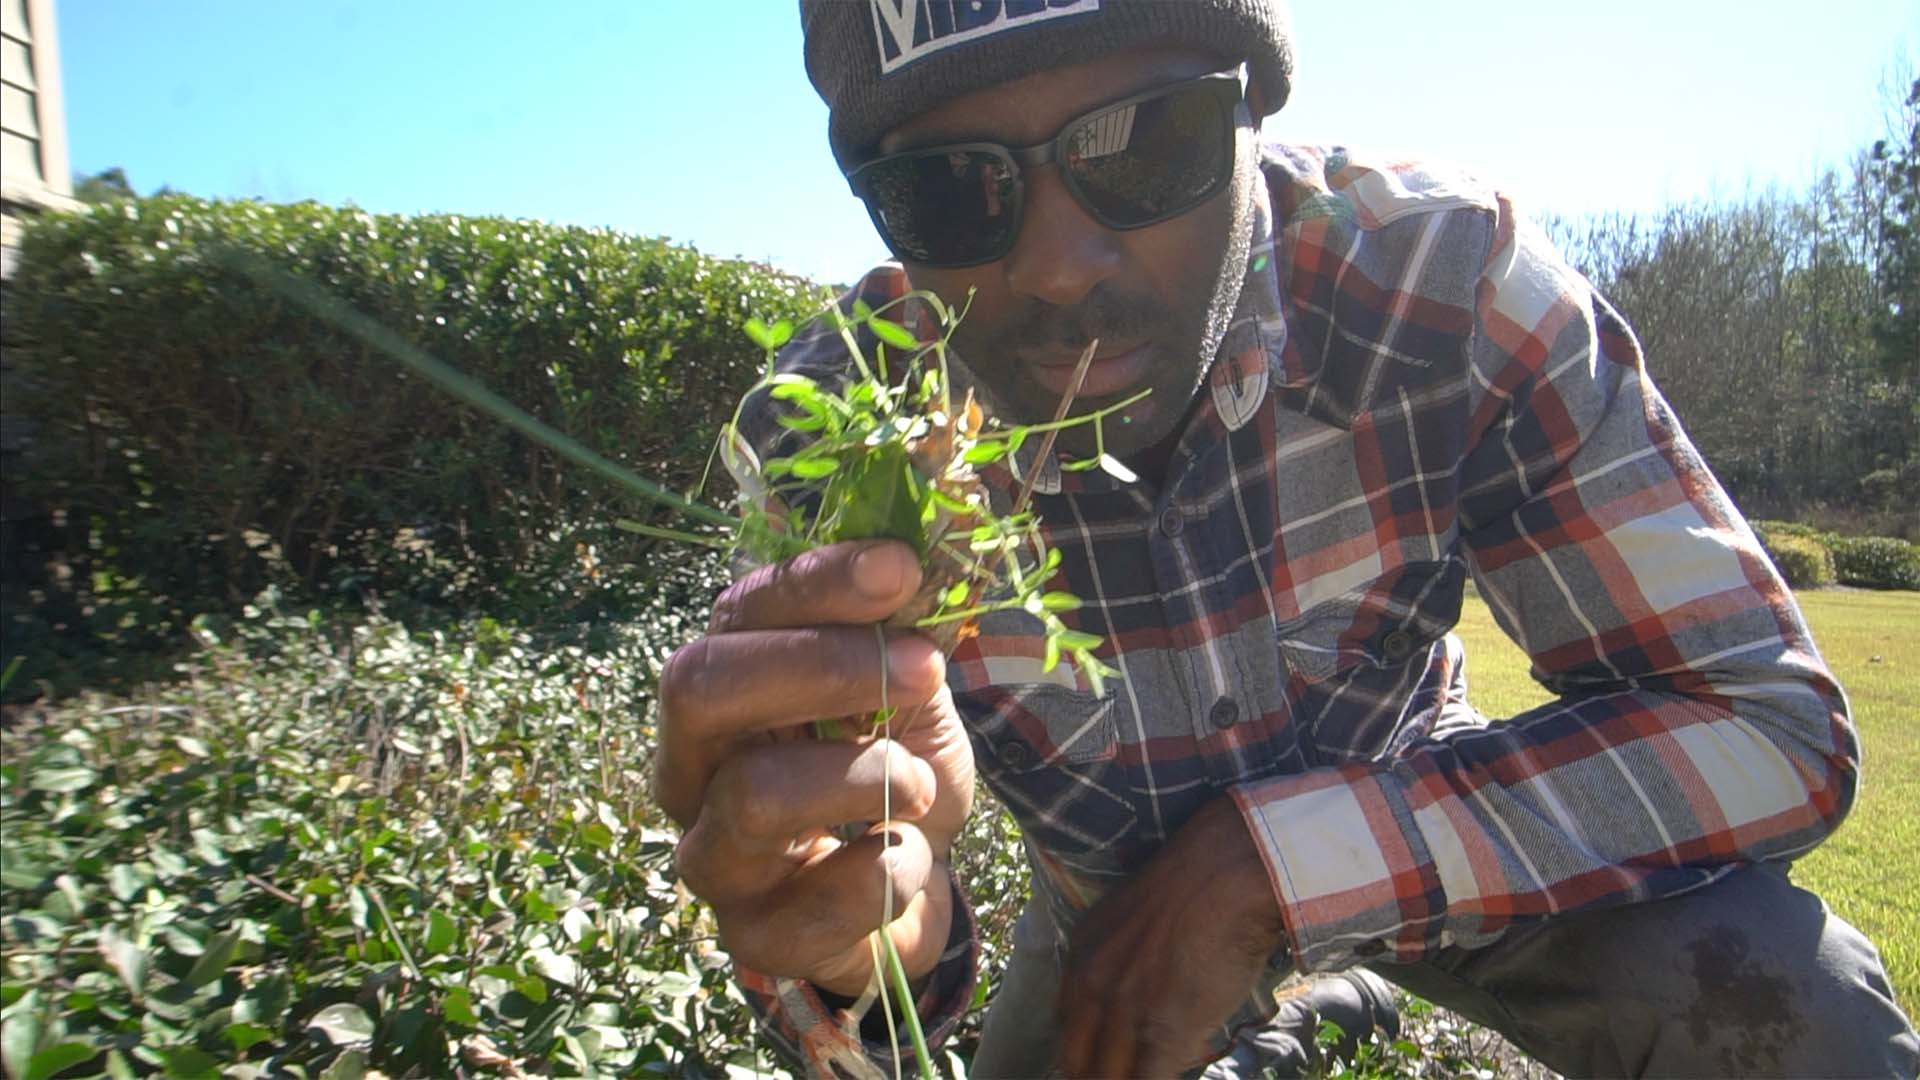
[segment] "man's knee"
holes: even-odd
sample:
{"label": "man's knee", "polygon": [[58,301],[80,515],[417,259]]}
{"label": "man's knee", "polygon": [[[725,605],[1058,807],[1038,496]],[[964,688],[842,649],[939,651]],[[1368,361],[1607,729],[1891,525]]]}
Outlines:
{"label": "man's knee", "polygon": [[1736,871],[1707,888],[1680,898],[1565,917],[1517,932],[1485,949],[1437,960],[1440,971],[1402,982],[1427,995],[1436,981],[1443,996],[1450,976],[1478,1016],[1560,1071],[1581,1075],[1913,1075],[1920,1067],[1920,1043],[1895,1004],[1877,953],[1859,932],[1826,910],[1819,898],[1790,884],[1781,868],[1757,867]]}

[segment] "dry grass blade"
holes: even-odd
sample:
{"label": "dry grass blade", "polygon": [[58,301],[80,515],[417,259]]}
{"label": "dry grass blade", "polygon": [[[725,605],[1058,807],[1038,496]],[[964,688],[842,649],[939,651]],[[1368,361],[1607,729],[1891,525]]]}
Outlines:
{"label": "dry grass blade", "polygon": [[1013,516],[1022,513],[1028,504],[1039,475],[1050,455],[1061,424],[1065,419],[1083,383],[1099,343],[1097,338],[1092,340],[1080,356],[1073,375],[1052,419],[1052,426],[1045,432],[1037,453],[1023,480],[1020,492],[1012,510]]}

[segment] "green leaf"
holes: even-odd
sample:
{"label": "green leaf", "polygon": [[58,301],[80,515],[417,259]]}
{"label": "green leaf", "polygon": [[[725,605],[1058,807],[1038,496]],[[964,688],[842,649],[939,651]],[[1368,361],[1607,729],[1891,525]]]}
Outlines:
{"label": "green leaf", "polygon": [[1061,654],[1060,644],[1057,636],[1048,636],[1045,641],[1044,646],[1045,650],[1043,664],[1043,672],[1050,672],[1058,666]]}
{"label": "green leaf", "polygon": [[110,869],[107,876],[109,889],[115,898],[123,902],[130,902],[140,895],[151,875],[144,873],[133,865],[125,863],[117,863]]}
{"label": "green leaf", "polygon": [[427,915],[427,927],[424,939],[424,947],[431,956],[445,953],[452,948],[458,938],[458,928],[454,920],[443,912],[436,909]]}
{"label": "green leaf", "polygon": [[29,785],[32,789],[53,793],[64,793],[82,790],[92,785],[98,777],[98,772],[86,766],[68,766],[36,769],[31,775]]}
{"label": "green leaf", "polygon": [[579,967],[572,958],[547,948],[538,948],[530,951],[527,957],[527,962],[539,975],[565,986],[571,986],[578,980]]}
{"label": "green leaf", "polygon": [[1078,610],[1083,606],[1083,601],[1078,597],[1070,593],[1062,591],[1051,591],[1044,594],[1041,598],[1042,607],[1049,612],[1058,612]]}
{"label": "green leaf", "polygon": [[1096,635],[1068,629],[1060,632],[1057,636],[1062,648],[1073,651],[1091,650],[1098,647],[1103,639]]}
{"label": "green leaf", "polygon": [[968,465],[983,465],[997,461],[1007,456],[1010,451],[1010,444],[1006,441],[996,440],[977,444],[965,452],[963,459]]}
{"label": "green leaf", "polygon": [[837,472],[841,464],[833,457],[821,456],[793,460],[791,468],[793,475],[802,479],[819,479]]}
{"label": "green leaf", "polygon": [[655,985],[660,992],[669,997],[689,997],[697,993],[700,987],[699,979],[680,971],[666,971],[658,974]]}
{"label": "green leaf", "polygon": [[0,1024],[0,1062],[10,1076],[25,1076],[40,1039],[41,1031],[39,1016],[39,993],[31,992],[21,1000],[27,1004],[18,1008]]}
{"label": "green leaf", "polygon": [[945,606],[952,607],[959,606],[967,600],[970,590],[970,583],[963,580],[954,584],[943,596],[942,602]]}
{"label": "green leaf", "polygon": [[99,936],[99,947],[104,958],[119,976],[136,1000],[142,995],[149,963],[148,953],[136,943],[123,937],[116,926],[109,924],[101,928]]}
{"label": "green leaf", "polygon": [[366,1074],[367,1055],[364,1050],[354,1049],[342,1053],[323,1071],[318,1075],[318,1080],[361,1080]]}
{"label": "green leaf", "polygon": [[235,927],[210,940],[202,953],[183,981],[188,988],[197,989],[220,978],[228,966],[241,939],[241,930]]}
{"label": "green leaf", "polygon": [[163,1050],[164,1074],[172,1080],[209,1080],[218,1076],[217,1069],[219,1062],[214,1056],[193,1046],[179,1046]]}
{"label": "green leaf", "polygon": [[783,373],[770,380],[771,389],[768,394],[774,399],[798,403],[812,402],[824,396],[822,392],[815,381],[805,376],[788,373]]}
{"label": "green leaf", "polygon": [[881,341],[900,349],[909,350],[916,348],[919,343],[912,333],[899,324],[882,318],[875,317],[868,320],[868,326]]}
{"label": "green leaf", "polygon": [[853,317],[861,322],[873,320],[874,314],[873,308],[864,299],[856,298],[853,305]]}
{"label": "green leaf", "polygon": [[443,1012],[448,1021],[468,1027],[477,1027],[481,1020],[474,1008],[470,991],[464,987],[457,987],[448,991],[443,1001]]}
{"label": "green leaf", "polygon": [[66,1041],[36,1052],[31,1058],[23,1075],[24,1080],[45,1080],[96,1056],[100,1052],[89,1044],[76,1041]]}
{"label": "green leaf", "polygon": [[240,1055],[244,1055],[250,1047],[273,1038],[275,1033],[272,1029],[256,1024],[243,1022],[228,1024],[222,1033]]}
{"label": "green leaf", "polygon": [[835,483],[846,485],[833,539],[863,539],[885,537],[902,540],[919,551],[925,550],[926,538],[920,519],[920,505],[913,493],[917,486],[924,490],[925,485],[918,482],[904,446],[885,442],[851,465]]}
{"label": "green leaf", "polygon": [[578,907],[572,907],[561,918],[561,928],[571,942],[578,943],[593,929],[592,917],[584,910]]}
{"label": "green leaf", "polygon": [[756,318],[749,318],[743,328],[747,335],[757,346],[766,351],[771,351],[777,348],[772,331],[765,323]]}
{"label": "green leaf", "polygon": [[930,506],[937,506],[955,514],[966,514],[971,512],[975,509],[967,503],[947,494],[936,487],[929,487],[927,494]]}
{"label": "green leaf", "polygon": [[544,1004],[548,998],[548,990],[545,980],[537,974],[526,974],[515,979],[513,984],[515,989],[535,1005]]}
{"label": "green leaf", "polygon": [[358,1006],[347,1003],[337,1003],[321,1010],[306,1024],[306,1030],[319,1032],[336,1046],[346,1046],[371,1040],[376,1027],[365,1011]]}
{"label": "green leaf", "polygon": [[817,431],[826,428],[828,424],[828,418],[824,413],[812,412],[801,416],[783,415],[776,417],[776,423],[791,430],[803,432]]}

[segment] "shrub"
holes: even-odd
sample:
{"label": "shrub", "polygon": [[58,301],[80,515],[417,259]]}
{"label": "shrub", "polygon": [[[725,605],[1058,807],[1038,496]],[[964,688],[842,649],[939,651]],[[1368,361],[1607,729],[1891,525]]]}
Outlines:
{"label": "shrub", "polygon": [[271,547],[304,584],[349,577],[363,590],[427,590],[464,598],[534,586],[583,539],[616,560],[635,554],[634,540],[609,528],[613,517],[636,508],[608,484],[449,398],[327,320],[275,296],[230,266],[239,251],[325,288],[350,306],[612,459],[680,491],[699,483],[716,429],[759,369],[760,353],[738,328],[749,316],[790,317],[813,305],[813,290],[800,279],[645,238],[496,218],[374,215],[354,208],[209,201],[169,194],[36,219],[27,230],[7,299],[8,359],[24,386],[7,408],[33,418],[40,431],[21,487],[85,532],[69,543],[160,603],[190,611],[243,600],[268,582],[260,552]]}
{"label": "shrub", "polygon": [[1762,533],[1761,537],[1766,551],[1788,584],[1796,588],[1812,588],[1833,585],[1836,579],[1833,554],[1819,538],[1776,532],[1771,534]]}
{"label": "shrub", "polygon": [[[376,614],[302,612],[269,590],[234,617],[201,617],[179,681],[124,700],[89,694],[22,715],[0,743],[0,1008],[8,1076],[51,1075],[30,1063],[89,1064],[87,1075],[265,1076],[622,1075],[783,1075],[762,1051],[706,909],[680,889],[671,854],[675,835],[649,799],[653,679],[669,651],[697,629],[724,574],[715,557],[667,573],[654,603],[627,620],[535,632],[481,616],[427,626]],[[954,854],[980,920],[988,964],[1000,963],[1027,885],[1017,826],[984,797]],[[962,1054],[977,1040],[977,1018],[955,1042]]]}
{"label": "shrub", "polygon": [[1775,520],[1753,520],[1751,525],[1765,543],[1770,535],[1780,535],[1808,539],[1821,539],[1824,535],[1821,530],[1813,526],[1799,522]]}
{"label": "shrub", "polygon": [[711,563],[699,574],[675,574],[645,617],[546,641],[484,617],[427,631],[378,616],[337,619],[282,609],[269,594],[238,619],[201,619],[186,681],[124,705],[94,696],[64,704],[10,732],[0,753],[0,824],[6,838],[1,992],[9,1076],[54,1075],[30,1062],[91,1063],[88,1074],[229,1075],[453,1075],[456,1069],[586,1076],[675,1069],[708,1076],[756,1062],[749,1018],[701,910],[676,887],[671,848],[647,797],[650,683],[666,651],[689,632],[720,573]]}
{"label": "shrub", "polygon": [[1834,567],[1838,580],[1844,584],[1879,589],[1920,590],[1920,545],[1889,537],[1834,537],[1830,542]]}

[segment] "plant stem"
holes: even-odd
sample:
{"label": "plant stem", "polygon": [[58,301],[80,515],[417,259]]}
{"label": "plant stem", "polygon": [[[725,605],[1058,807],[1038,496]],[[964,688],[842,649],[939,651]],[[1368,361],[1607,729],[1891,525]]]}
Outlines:
{"label": "plant stem", "polygon": [[701,535],[649,525],[625,518],[614,521],[615,526],[625,531],[655,538],[725,550],[730,550],[732,546],[728,541],[715,537]]}
{"label": "plant stem", "polygon": [[879,932],[896,999],[904,1015],[909,1035],[912,1040],[921,1080],[937,1080],[931,1057],[918,1016],[917,1009],[903,963],[887,930],[883,927]]}
{"label": "plant stem", "polygon": [[913,625],[917,628],[928,627],[975,616],[1024,606],[1021,600],[1015,599],[976,606],[962,610],[949,611],[927,616],[915,621]]}

